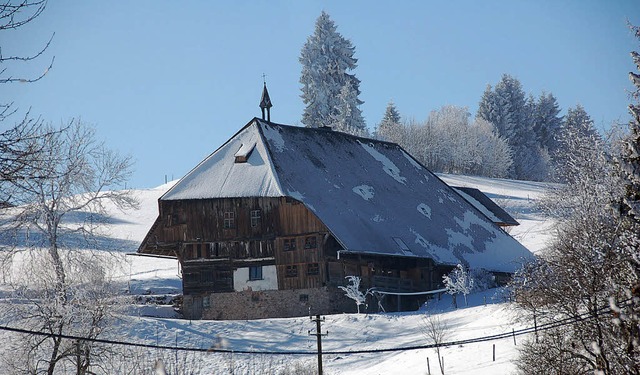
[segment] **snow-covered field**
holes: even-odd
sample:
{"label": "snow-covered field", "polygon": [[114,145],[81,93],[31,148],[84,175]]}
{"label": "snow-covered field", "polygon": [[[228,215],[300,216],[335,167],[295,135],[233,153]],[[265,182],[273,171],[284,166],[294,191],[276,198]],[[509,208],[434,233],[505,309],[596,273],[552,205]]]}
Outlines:
{"label": "snow-covered field", "polygon": [[[347,314],[327,316],[321,327],[330,334],[323,338],[323,350],[338,352],[408,347],[430,344],[424,332],[425,316],[437,314],[448,326],[449,336],[446,341],[468,339],[512,331],[522,327],[513,321],[514,312],[497,289],[470,296],[469,307],[452,308],[450,299],[446,296],[440,301],[429,304],[422,311],[384,314]],[[246,321],[191,321],[172,318],[172,311],[169,307],[131,306],[128,315],[122,315],[109,336],[120,341],[183,347],[209,348],[214,346],[237,351],[296,351],[313,352],[316,347],[316,338],[308,334],[316,325],[308,317]],[[533,252],[541,252],[551,237],[553,223],[536,211],[535,202],[543,193],[546,185],[541,183],[449,175],[438,175],[449,185],[478,188],[487,194],[519,221],[522,225],[510,229],[510,234]],[[316,355],[280,355],[221,353],[176,353],[167,350],[154,352],[158,356],[175,359],[177,363],[184,363],[186,358],[194,358],[191,363],[195,372],[244,374],[277,373],[283,369],[313,369],[316,365]],[[432,375],[439,373],[435,349],[417,349],[403,351],[354,354],[328,354],[324,356],[324,369],[326,374],[426,374],[428,357]],[[451,346],[442,349],[446,374],[504,374],[513,372],[518,347],[511,338],[501,340]],[[134,253],[157,216],[157,200],[173,183],[169,183],[154,189],[136,191],[141,204],[139,210],[122,212],[114,208],[110,212],[110,223],[104,235],[119,253]],[[133,294],[178,294],[181,287],[177,260],[127,255],[125,264],[116,278]],[[526,337],[518,336],[518,345]],[[492,359],[494,343],[496,359]]]}

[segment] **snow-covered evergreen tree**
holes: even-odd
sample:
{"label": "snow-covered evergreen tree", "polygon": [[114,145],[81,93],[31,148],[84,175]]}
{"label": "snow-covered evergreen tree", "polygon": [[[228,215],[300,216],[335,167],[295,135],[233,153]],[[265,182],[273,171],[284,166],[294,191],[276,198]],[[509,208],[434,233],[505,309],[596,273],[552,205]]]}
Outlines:
{"label": "snow-covered evergreen tree", "polygon": [[533,127],[539,146],[547,150],[551,155],[555,154],[558,147],[557,141],[562,124],[563,117],[559,115],[560,109],[556,99],[552,93],[547,93],[543,92],[535,102],[533,116]]}
{"label": "snow-covered evergreen tree", "polygon": [[[604,153],[605,143],[595,128],[593,122],[582,106],[578,105],[574,108],[569,108],[558,135],[558,148],[553,156],[555,163],[553,174],[556,180],[567,183],[573,183],[584,168],[597,168],[600,174],[602,168],[608,168],[605,160],[607,157]],[[594,160],[602,160],[598,163],[606,165],[593,166],[589,164]]]}
{"label": "snow-covered evergreen tree", "polygon": [[[363,103],[357,98],[360,93],[359,87],[360,81],[352,74],[347,73],[356,68],[357,60],[354,56],[355,48],[350,41],[337,32],[337,28],[334,22],[324,10],[316,21],[314,34],[309,36],[301,51],[299,60],[302,65],[300,81],[302,85],[302,97],[305,107],[302,118],[302,123],[309,127],[317,127],[331,125],[335,118],[339,117],[340,98],[341,90],[349,82],[355,94],[349,106],[353,108]],[[360,129],[366,128],[362,116],[348,116],[353,122],[347,124],[347,128]]]}
{"label": "snow-covered evergreen tree", "polygon": [[493,90],[488,85],[480,101],[477,117],[490,122],[495,125],[499,134],[507,140],[513,152],[513,165],[508,177],[519,179],[544,180],[547,174],[548,153],[542,148],[538,146],[533,128],[532,104],[526,99],[521,83],[514,77],[504,74]]}
{"label": "snow-covered evergreen tree", "polygon": [[367,131],[362,116],[361,111],[358,107],[357,93],[350,82],[346,82],[340,91],[337,104],[336,113],[332,115],[332,121],[329,125],[335,130],[359,136],[367,136]]}
{"label": "snow-covered evergreen tree", "polygon": [[[625,190],[625,195],[622,204],[622,214],[628,216],[635,222],[640,224],[640,73],[640,54],[634,50],[631,54],[634,63],[637,67],[639,73],[629,72],[630,79],[635,87],[632,96],[636,102],[629,105],[629,109],[632,119],[629,123],[629,134],[624,143],[621,158],[620,164],[622,176],[626,183]],[[635,34],[640,40],[640,27],[634,27]]]}
{"label": "snow-covered evergreen tree", "polygon": [[376,132],[376,137],[379,139],[391,141],[392,138],[397,138],[396,134],[400,131],[401,126],[401,117],[392,100],[387,105],[384,116],[378,126]]}

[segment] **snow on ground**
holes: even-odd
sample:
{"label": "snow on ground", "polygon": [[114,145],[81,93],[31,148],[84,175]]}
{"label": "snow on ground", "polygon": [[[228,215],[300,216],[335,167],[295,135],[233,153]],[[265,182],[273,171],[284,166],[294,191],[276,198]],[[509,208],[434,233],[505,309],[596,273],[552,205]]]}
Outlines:
{"label": "snow on ground", "polygon": [[[323,350],[328,351],[345,351],[393,348],[430,344],[424,333],[424,317],[428,314],[436,314],[449,325],[451,333],[448,341],[472,338],[507,332],[521,327],[513,322],[514,313],[495,289],[469,297],[469,307],[452,308],[450,298],[445,295],[440,302],[431,302],[423,311],[383,314],[342,314],[327,316],[321,327],[330,334],[323,338]],[[169,306],[128,306],[109,335],[111,339],[151,344],[204,348],[216,346],[232,350],[279,351],[315,351],[317,338],[308,334],[309,330],[315,330],[315,324],[308,317],[243,321],[194,321],[167,318],[174,314]],[[541,183],[449,175],[438,175],[449,185],[478,188],[494,200],[522,224],[510,230],[511,234],[533,252],[541,251],[550,240],[553,223],[536,211],[535,202],[543,193],[546,185]],[[439,372],[434,348],[384,353],[324,355],[324,368],[326,374],[426,374],[428,357],[432,375]],[[442,348],[446,374],[500,374],[513,373],[517,347],[511,338],[495,341]],[[180,353],[180,361],[185,356],[193,356],[194,372],[243,374],[276,373],[285,368],[292,369],[296,363],[309,370],[316,366],[316,355],[280,355],[276,356],[221,353]],[[135,191],[140,203],[140,210],[124,212],[110,208],[110,223],[105,233],[119,253],[134,253],[157,216],[157,199],[176,182],[172,182],[153,189]],[[133,294],[165,294],[180,293],[181,285],[177,260],[127,255],[126,264],[117,278]],[[158,357],[173,358],[173,352],[153,351]],[[496,347],[496,361],[492,360],[493,343]],[[459,305],[465,304],[459,297]]]}

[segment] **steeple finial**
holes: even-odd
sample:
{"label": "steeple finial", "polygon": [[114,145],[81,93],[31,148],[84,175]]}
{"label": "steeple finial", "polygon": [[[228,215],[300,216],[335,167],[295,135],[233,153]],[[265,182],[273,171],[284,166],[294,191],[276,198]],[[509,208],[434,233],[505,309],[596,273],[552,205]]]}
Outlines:
{"label": "steeple finial", "polygon": [[261,100],[259,105],[261,109],[262,115],[262,119],[265,120],[265,108],[267,116],[266,121],[270,122],[270,108],[272,107],[272,103],[267,89],[266,84],[265,74],[263,74],[263,85],[264,83],[263,90]]}

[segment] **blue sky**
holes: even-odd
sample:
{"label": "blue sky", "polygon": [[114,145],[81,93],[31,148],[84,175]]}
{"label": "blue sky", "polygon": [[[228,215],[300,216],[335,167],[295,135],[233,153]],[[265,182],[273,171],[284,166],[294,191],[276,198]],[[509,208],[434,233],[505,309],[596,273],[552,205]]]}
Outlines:
{"label": "blue sky", "polygon": [[264,72],[273,103],[272,121],[298,126],[301,116],[299,52],[322,9],[329,13],[341,34],[353,42],[359,62],[355,74],[361,81],[362,111],[370,130],[380,121],[387,104],[392,98],[404,119],[424,120],[432,110],[448,104],[467,106],[473,114],[486,84],[495,84],[504,72],[519,78],[526,92],[538,96],[542,90],[553,92],[564,111],[580,102],[601,129],[616,121],[627,121],[628,90],[633,89],[626,74],[634,68],[628,52],[640,49],[640,44],[626,27],[627,20],[640,25],[640,1],[282,1],[150,1],[116,2],[53,0],[39,19],[20,29],[0,35],[3,55],[29,54],[35,51],[55,32],[51,47],[39,60],[18,66],[10,65],[9,75],[38,76],[55,55],[55,65],[42,81],[31,84],[13,84],[0,86],[0,97],[13,101],[22,113],[31,107],[31,113],[56,124],[78,117],[95,126],[109,147],[133,156],[136,162],[134,175],[128,187],[152,187],[163,183],[165,176],[180,178],[260,112],[258,107]]}

